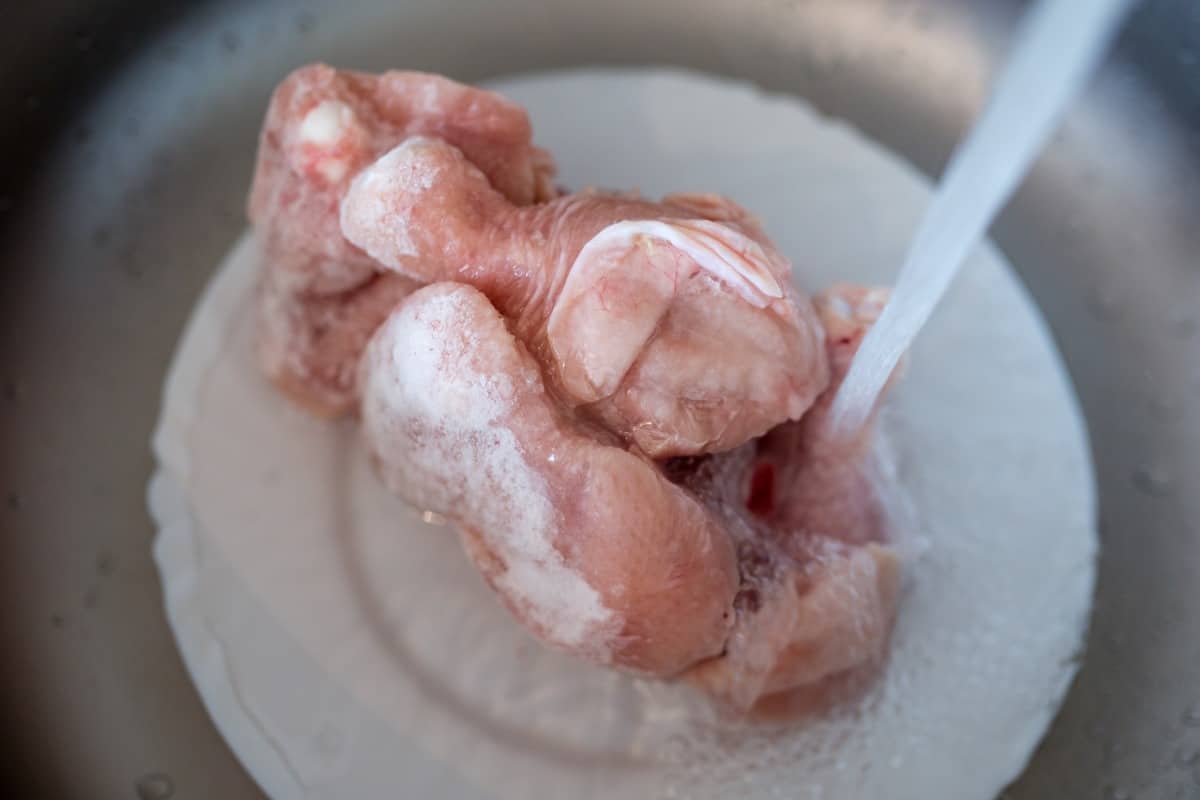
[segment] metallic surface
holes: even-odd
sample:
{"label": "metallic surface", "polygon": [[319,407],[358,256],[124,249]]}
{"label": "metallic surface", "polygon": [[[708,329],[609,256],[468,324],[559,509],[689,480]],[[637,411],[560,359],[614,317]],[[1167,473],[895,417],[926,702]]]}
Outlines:
{"label": "metallic surface", "polygon": [[[149,551],[152,530],[142,500],[151,465],[148,442],[166,366],[191,304],[239,230],[257,128],[270,88],[293,66],[316,59],[365,68],[396,66],[442,71],[469,81],[512,72],[584,64],[668,63],[742,78],[808,98],[935,174],[976,109],[1009,37],[1019,4],[990,0],[577,0],[152,3],[45,1],[10,10],[0,42],[0,138],[6,153],[0,188],[0,571],[0,731],[5,739],[0,779],[13,797],[257,797],[257,792],[212,728],[173,648]],[[1101,497],[1103,557],[1088,653],[1062,714],[1010,798],[1200,798],[1200,3],[1163,0],[1140,10],[1117,51],[992,232],[1040,302],[1066,359],[1088,419]]]}

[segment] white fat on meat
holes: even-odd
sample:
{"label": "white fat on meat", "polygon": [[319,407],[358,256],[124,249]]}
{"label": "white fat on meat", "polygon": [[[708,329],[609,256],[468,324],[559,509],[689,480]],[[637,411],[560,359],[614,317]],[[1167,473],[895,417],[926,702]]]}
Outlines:
{"label": "white fat on meat", "polygon": [[336,100],[324,100],[315,106],[303,117],[297,130],[297,141],[302,149],[307,169],[319,175],[332,184],[340,182],[348,173],[350,166],[350,155],[345,144],[359,136],[360,126],[354,111],[346,104]]}

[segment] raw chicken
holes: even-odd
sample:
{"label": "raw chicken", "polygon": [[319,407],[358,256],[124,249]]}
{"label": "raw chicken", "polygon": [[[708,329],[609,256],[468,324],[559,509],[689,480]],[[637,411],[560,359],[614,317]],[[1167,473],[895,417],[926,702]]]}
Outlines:
{"label": "raw chicken", "polygon": [[296,70],[279,85],[272,98],[261,134],[257,164],[248,213],[263,244],[269,270],[287,289],[327,293],[356,288],[379,269],[375,261],[341,237],[337,207],[346,188],[359,171],[410,136],[428,135],[452,144],[480,169],[497,191],[519,205],[553,197],[553,163],[548,154],[532,145],[530,123],[524,110],[498,95],[430,74],[394,71],[376,75],[340,70],[319,63]]}
{"label": "raw chicken", "polygon": [[460,525],[470,556],[511,609],[543,640],[596,661],[660,675],[673,675],[697,660],[720,652],[728,635],[737,573],[731,540],[697,500],[667,480],[650,460],[609,442],[562,411],[546,390],[539,366],[484,295],[467,285],[441,282],[415,292],[381,327],[364,358],[362,426],[386,485],[418,507],[445,513]]}
{"label": "raw chicken", "polygon": [[[467,551],[510,609],[543,641],[599,663],[668,678],[680,672],[734,708],[746,710],[763,697],[807,685],[880,659],[895,610],[899,562],[886,544],[885,518],[866,479],[868,430],[852,441],[829,441],[824,421],[830,390],[804,420],[727,453],[657,462],[619,444],[557,402],[545,384],[538,363],[483,294],[463,284],[438,283],[416,292],[397,309],[374,337],[363,363],[362,428],[386,485],[419,507],[444,513],[459,524]],[[855,347],[878,306],[858,289],[841,288],[819,300],[833,364],[841,366],[840,351]],[[763,503],[759,476],[766,465],[780,484],[764,491],[780,499],[811,494],[825,500],[810,509]]]}
{"label": "raw chicken", "polygon": [[260,357],[268,376],[297,401],[317,413],[337,415],[356,405],[353,376],[367,338],[395,302],[420,284],[395,276],[377,281],[380,265],[341,236],[338,217],[339,202],[357,172],[409,136],[425,133],[453,143],[485,173],[493,186],[514,203],[525,204],[553,197],[553,163],[548,154],[532,145],[530,124],[524,110],[497,95],[434,75],[411,72],[390,72],[377,76],[312,65],[293,72],[275,91],[263,127],[249,208],[266,264],[260,294]]}
{"label": "raw chicken", "polygon": [[888,509],[882,505],[886,487],[879,487],[871,458],[873,433],[869,427],[851,436],[834,435],[828,414],[833,397],[869,325],[875,321],[888,297],[885,291],[838,284],[817,297],[815,302],[827,333],[827,350],[835,380],[801,421],[782,425],[738,453],[720,457],[701,476],[692,476],[687,483],[724,521],[738,545],[741,587],[735,603],[736,619],[723,655],[695,667],[687,677],[737,708],[747,708],[763,697],[804,686],[882,661],[894,616],[899,584],[899,559],[888,545]]}
{"label": "raw chicken", "polygon": [[265,276],[258,295],[258,344],[260,364],[276,386],[296,402],[315,414],[329,416],[341,414],[354,408],[357,403],[357,369],[364,348],[378,326],[403,298],[419,287],[419,283],[398,274],[389,273],[370,276],[361,286],[331,294],[306,293],[283,290]]}
{"label": "raw chicken", "polygon": [[347,193],[341,207],[342,234],[382,264],[423,282],[451,280],[476,286],[512,324],[514,332],[541,365],[552,392],[571,407],[656,458],[727,450],[803,414],[829,382],[822,332],[810,303],[791,286],[789,262],[778,254],[749,214],[732,202],[712,195],[674,195],[657,204],[626,195],[584,192],[521,208],[493,189],[487,177],[458,148],[440,140],[418,137],[407,140],[360,173]]}
{"label": "raw chicken", "polygon": [[671,194],[656,204],[633,195],[587,191],[560,197],[551,186],[552,161],[533,145],[524,111],[494,95],[427,75],[397,72],[375,77],[317,66],[296,71],[277,91],[268,114],[250,207],[267,258],[260,299],[260,361],[282,390],[318,413],[360,412],[364,436],[385,485],[417,506],[454,520],[470,557],[509,608],[540,640],[600,664],[660,677],[681,676],[737,710],[880,663],[895,612],[899,567],[888,541],[888,511],[871,466],[871,427],[847,437],[833,436],[827,419],[832,394],[887,295],[877,290],[838,285],[811,302],[791,284],[791,269],[750,214],[728,199],[708,194]]}

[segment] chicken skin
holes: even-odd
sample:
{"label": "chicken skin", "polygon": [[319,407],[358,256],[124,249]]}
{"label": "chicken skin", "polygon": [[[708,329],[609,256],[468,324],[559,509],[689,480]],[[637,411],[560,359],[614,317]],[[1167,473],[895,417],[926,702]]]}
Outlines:
{"label": "chicken skin", "polygon": [[[375,335],[362,364],[363,432],[386,486],[416,505],[443,513],[459,525],[468,553],[511,611],[545,642],[601,664],[666,678],[681,673],[732,707],[747,710],[763,697],[821,680],[880,658],[894,614],[899,562],[886,544],[885,517],[867,478],[866,431],[842,441],[824,423],[832,386],[805,418],[731,451],[658,462],[576,416],[548,390],[541,366],[485,295],[466,284],[442,282],[421,289],[402,303]],[[840,287],[818,299],[832,356],[857,345],[873,317],[857,288]],[[780,484],[765,491],[785,502],[763,504],[762,469]],[[821,501],[795,509],[790,499],[808,493]],[[847,296],[859,300],[846,318]]]}
{"label": "chicken skin", "polygon": [[421,284],[395,275],[379,280],[380,265],[340,235],[339,207],[351,179],[381,155],[412,135],[431,135],[455,145],[483,171],[497,190],[516,204],[527,204],[553,196],[553,163],[548,154],[532,145],[530,123],[524,110],[500,96],[438,76],[413,72],[389,72],[378,76],[313,65],[294,71],[274,92],[263,127],[249,209],[266,265],[259,292],[260,360],[268,376],[291,397],[315,413],[333,416],[355,409],[356,403],[354,373],[367,339],[397,301]]}
{"label": "chicken skin", "polygon": [[829,382],[822,330],[810,302],[791,286],[790,267],[744,210],[722,197],[681,195],[656,203],[623,195],[587,191],[524,207],[516,206],[489,185],[488,178],[451,144],[428,138],[410,138],[357,176],[341,205],[342,234],[384,265],[417,280],[462,282],[474,286],[489,298],[541,365],[550,389],[567,405],[657,458],[727,450],[803,414]]}

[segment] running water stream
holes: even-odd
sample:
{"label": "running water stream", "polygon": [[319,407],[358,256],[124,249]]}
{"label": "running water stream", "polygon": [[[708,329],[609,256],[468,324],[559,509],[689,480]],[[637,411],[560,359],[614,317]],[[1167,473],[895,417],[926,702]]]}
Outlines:
{"label": "running water stream", "polygon": [[834,401],[833,422],[844,433],[856,432],[866,421],[890,375],[931,314],[973,246],[979,241],[1016,186],[1103,54],[1125,15],[1137,0],[1041,0],[1029,11],[1009,60],[996,83],[988,105],[949,162],[936,193],[910,245],[890,299],[880,317],[865,338]]}

